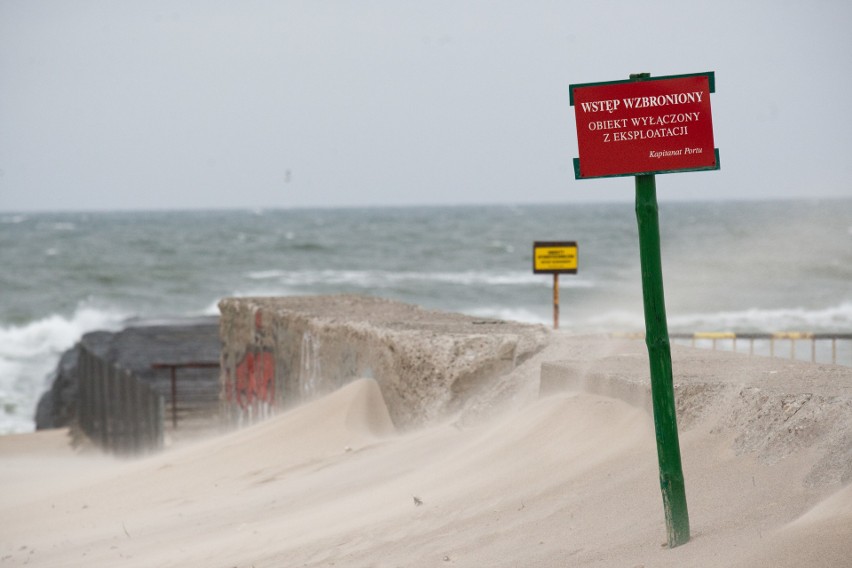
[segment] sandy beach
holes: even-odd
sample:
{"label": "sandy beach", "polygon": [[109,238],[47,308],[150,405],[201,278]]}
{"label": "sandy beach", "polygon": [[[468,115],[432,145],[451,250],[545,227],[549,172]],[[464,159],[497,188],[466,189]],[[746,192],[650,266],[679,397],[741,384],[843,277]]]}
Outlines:
{"label": "sandy beach", "polygon": [[[330,394],[255,425],[230,433],[173,447],[149,457],[125,461],[71,449],[69,433],[63,430],[0,437],[0,566],[174,567],[371,566],[439,566],[750,567],[849,566],[852,561],[852,489],[848,479],[814,482],[814,468],[832,457],[819,438],[770,456],[742,442],[745,428],[760,416],[730,420],[730,406],[703,396],[691,400],[693,410],[681,426],[681,446],[692,530],[691,542],[671,550],[666,547],[652,416],[644,408],[614,397],[573,390],[538,397],[538,371],[543,361],[570,358],[583,350],[581,340],[565,335],[495,385],[514,381],[513,395],[497,410],[465,419],[465,415],[405,431],[395,429],[376,381],[359,379]],[[703,351],[701,363],[678,363],[689,348],[674,348],[675,373],[699,375],[719,354]],[[791,365],[738,355],[733,361],[745,372],[762,372],[766,364]],[[848,370],[827,370],[852,384]]]}

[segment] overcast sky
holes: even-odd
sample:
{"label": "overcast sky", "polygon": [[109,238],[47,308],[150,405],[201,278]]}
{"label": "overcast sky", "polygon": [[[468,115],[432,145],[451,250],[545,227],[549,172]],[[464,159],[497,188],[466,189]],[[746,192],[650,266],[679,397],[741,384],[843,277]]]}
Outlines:
{"label": "overcast sky", "polygon": [[816,197],[852,197],[852,6],[848,0],[675,2],[395,0],[353,1],[170,0],[166,1],[0,0],[0,211],[120,209],[255,208],[437,204],[557,203],[634,199],[632,178],[575,181],[571,159],[577,156],[576,128],[568,90],[570,84],[626,79],[633,71],[665,75],[716,71],[716,91],[711,98],[716,145],[721,151],[721,171],[657,176],[660,200]]}

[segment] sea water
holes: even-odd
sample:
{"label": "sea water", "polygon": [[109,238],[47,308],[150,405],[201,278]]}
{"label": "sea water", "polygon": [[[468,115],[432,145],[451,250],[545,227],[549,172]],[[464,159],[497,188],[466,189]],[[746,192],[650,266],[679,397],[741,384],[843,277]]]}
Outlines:
{"label": "sea water", "polygon": [[[0,213],[0,433],[32,431],[35,404],[47,387],[60,354],[89,330],[119,329],[128,318],[165,318],[216,314],[218,299],[228,296],[277,296],[349,293],[374,295],[437,309],[461,312],[484,318],[498,318],[553,325],[553,277],[532,273],[533,241],[577,241],[579,273],[560,277],[560,329],[570,332],[631,332],[644,330],[637,226],[632,202],[603,204],[229,211],[38,213]],[[852,199],[816,201],[660,203],[660,218],[663,268],[669,328],[672,332],[717,331],[752,332],[800,331],[849,333],[852,329]]]}

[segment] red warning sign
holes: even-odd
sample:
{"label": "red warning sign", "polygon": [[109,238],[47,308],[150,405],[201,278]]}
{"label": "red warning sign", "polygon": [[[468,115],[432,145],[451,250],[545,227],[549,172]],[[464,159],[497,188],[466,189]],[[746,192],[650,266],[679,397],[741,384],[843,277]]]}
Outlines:
{"label": "red warning sign", "polygon": [[718,153],[714,146],[710,96],[714,89],[714,73],[707,73],[588,84],[570,85],[571,103],[575,110],[579,153],[579,159],[575,159],[575,174],[577,179],[719,169]]}

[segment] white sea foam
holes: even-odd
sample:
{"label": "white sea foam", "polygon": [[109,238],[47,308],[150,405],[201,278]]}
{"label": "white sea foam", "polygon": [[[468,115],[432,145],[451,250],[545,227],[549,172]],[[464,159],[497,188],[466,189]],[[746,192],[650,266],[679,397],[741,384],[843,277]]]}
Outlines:
{"label": "white sea foam", "polygon": [[[232,293],[225,295],[228,297],[276,297],[297,295],[292,290],[288,290],[280,287],[258,287],[254,288],[236,290]],[[222,298],[217,298],[205,307],[200,315],[209,316],[218,316],[220,313],[218,305]]]}
{"label": "white sea foam", "polygon": [[209,316],[217,316],[220,314],[218,306],[220,299],[217,299],[211,303],[202,311],[202,315]]}
{"label": "white sea foam", "polygon": [[[776,309],[762,309],[754,308],[736,311],[677,314],[669,311],[667,322],[670,331],[688,332],[707,331],[762,332],[799,331],[818,332],[824,330],[852,329],[852,303],[845,302],[835,306],[817,309],[794,308]],[[588,317],[583,322],[577,322],[577,327],[591,331],[643,331],[645,324],[643,312],[640,305],[635,311],[621,310],[605,310]]]}
{"label": "white sea foam", "polygon": [[551,324],[552,320],[540,314],[524,308],[514,308],[498,307],[479,307],[461,310],[461,312],[475,317],[488,318],[492,318],[500,320],[511,321],[534,324]]}
{"label": "white sea foam", "polygon": [[0,411],[0,434],[31,431],[34,427],[34,412],[38,397],[48,386],[46,379],[55,368],[62,353],[73,345],[84,333],[95,330],[105,330],[117,328],[126,315],[117,312],[80,305],[70,317],[55,314],[20,326],[0,326],[0,398],[3,402],[3,407]]}
{"label": "white sea foam", "polygon": [[793,308],[775,309],[761,309],[755,308],[738,311],[727,311],[669,316],[669,326],[697,331],[750,330],[766,332],[787,331],[817,331],[825,329],[852,329],[852,303],[845,302],[835,306],[818,309]]}
{"label": "white sea foam", "polygon": [[[369,288],[378,288],[389,287],[402,283],[417,282],[451,284],[469,286],[516,286],[520,285],[539,286],[552,286],[552,279],[548,275],[534,274],[529,271],[505,271],[501,272],[475,271],[449,272],[397,272],[377,270],[265,270],[248,272],[247,277],[253,280],[274,280],[284,285],[305,287],[318,284],[329,285],[348,285]],[[593,281],[585,278],[571,277],[573,278],[560,280],[560,287],[571,288],[591,288],[596,285]]]}

